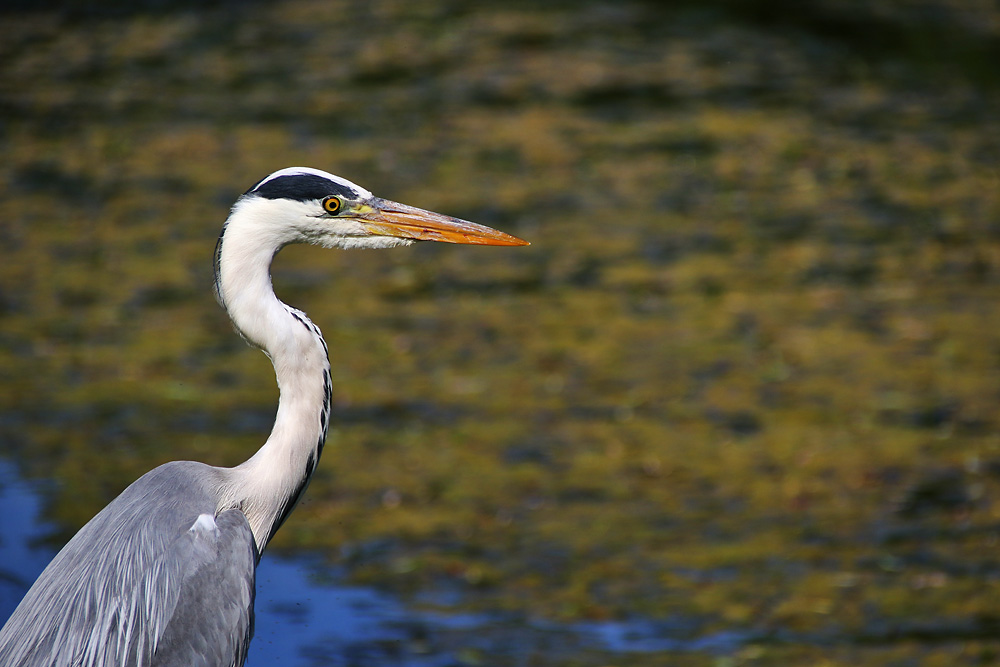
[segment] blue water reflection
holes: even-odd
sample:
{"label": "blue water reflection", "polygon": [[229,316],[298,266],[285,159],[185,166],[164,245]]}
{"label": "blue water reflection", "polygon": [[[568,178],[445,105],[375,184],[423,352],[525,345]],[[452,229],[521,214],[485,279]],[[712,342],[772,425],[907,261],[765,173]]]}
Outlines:
{"label": "blue water reflection", "polygon": [[[530,619],[520,615],[447,613],[447,596],[427,594],[422,599],[435,603],[431,609],[409,606],[393,596],[370,588],[341,585],[319,558],[282,558],[270,553],[261,561],[257,575],[256,630],[246,665],[250,667],[281,665],[292,667],[375,665],[392,665],[396,667],[441,667],[459,664],[520,664],[537,657],[561,659],[594,651],[613,653],[685,651],[722,655],[734,652],[753,638],[748,632],[735,631],[703,634],[695,621],[681,619],[674,621],[637,620],[564,624]],[[5,621],[35,578],[54,555],[53,549],[39,544],[53,529],[41,520],[41,490],[37,484],[20,479],[11,463],[0,460],[0,622]]]}
{"label": "blue water reflection", "polygon": [[[286,560],[281,558],[265,557],[258,568],[258,590],[256,604],[256,630],[247,663],[248,667],[262,667],[266,665],[313,665],[388,664],[427,667],[444,663],[437,659],[424,659],[420,654],[425,651],[412,631],[414,622],[404,605],[392,597],[369,588],[319,584],[314,579],[320,566],[311,564],[305,559]],[[401,662],[398,658],[407,653],[412,654]]]}
{"label": "blue water reflection", "polygon": [[39,491],[34,485],[20,479],[11,463],[0,459],[0,619],[6,620],[13,611],[26,591],[55,554],[53,549],[39,544],[51,531],[51,527],[41,521],[41,504]]}

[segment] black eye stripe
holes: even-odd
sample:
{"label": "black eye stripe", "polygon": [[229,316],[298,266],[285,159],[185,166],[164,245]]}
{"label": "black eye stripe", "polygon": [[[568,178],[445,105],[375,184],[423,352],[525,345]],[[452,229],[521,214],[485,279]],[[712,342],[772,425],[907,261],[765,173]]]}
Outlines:
{"label": "black eye stripe", "polygon": [[338,195],[345,198],[352,199],[359,197],[359,193],[348,187],[317,175],[309,174],[294,174],[275,178],[254,186],[245,194],[252,194],[269,199],[288,199],[298,201],[309,201],[320,200],[332,195]]}

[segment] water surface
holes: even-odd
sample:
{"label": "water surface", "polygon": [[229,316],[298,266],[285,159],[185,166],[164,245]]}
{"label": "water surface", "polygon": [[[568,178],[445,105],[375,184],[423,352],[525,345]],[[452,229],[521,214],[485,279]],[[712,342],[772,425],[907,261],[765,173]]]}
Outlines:
{"label": "water surface", "polygon": [[[500,614],[471,614],[421,608],[371,587],[353,586],[341,583],[342,576],[321,561],[319,554],[288,557],[265,555],[257,569],[256,628],[246,663],[247,667],[330,665],[392,665],[400,667],[444,667],[471,661],[473,656],[483,656],[497,664],[514,664],[536,655],[555,661],[583,651],[619,653],[681,651],[722,655],[736,650],[752,636],[745,632],[723,632],[691,639],[668,636],[678,631],[678,623],[658,623],[647,620],[563,624]],[[0,622],[7,619],[28,588],[55,553],[51,547],[37,545],[52,533],[52,527],[42,519],[40,485],[20,479],[13,465],[0,459],[0,564]],[[439,602],[451,596],[428,591],[421,597]]]}

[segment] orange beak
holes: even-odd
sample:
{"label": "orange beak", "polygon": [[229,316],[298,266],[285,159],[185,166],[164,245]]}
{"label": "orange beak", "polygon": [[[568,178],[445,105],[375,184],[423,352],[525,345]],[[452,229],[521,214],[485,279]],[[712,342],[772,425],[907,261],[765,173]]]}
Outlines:
{"label": "orange beak", "polygon": [[358,211],[358,215],[373,234],[421,240],[466,244],[513,246],[530,245],[527,241],[482,225],[383,199],[376,198],[369,201],[364,211]]}

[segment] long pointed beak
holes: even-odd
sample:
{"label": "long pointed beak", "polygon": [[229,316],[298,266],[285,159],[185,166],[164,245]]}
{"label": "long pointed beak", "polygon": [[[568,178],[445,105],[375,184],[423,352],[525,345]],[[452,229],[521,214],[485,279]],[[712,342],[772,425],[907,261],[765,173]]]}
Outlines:
{"label": "long pointed beak", "polygon": [[529,242],[486,226],[387,200],[376,198],[369,201],[365,211],[358,213],[365,225],[374,234],[414,239],[463,244],[514,246],[529,245]]}

